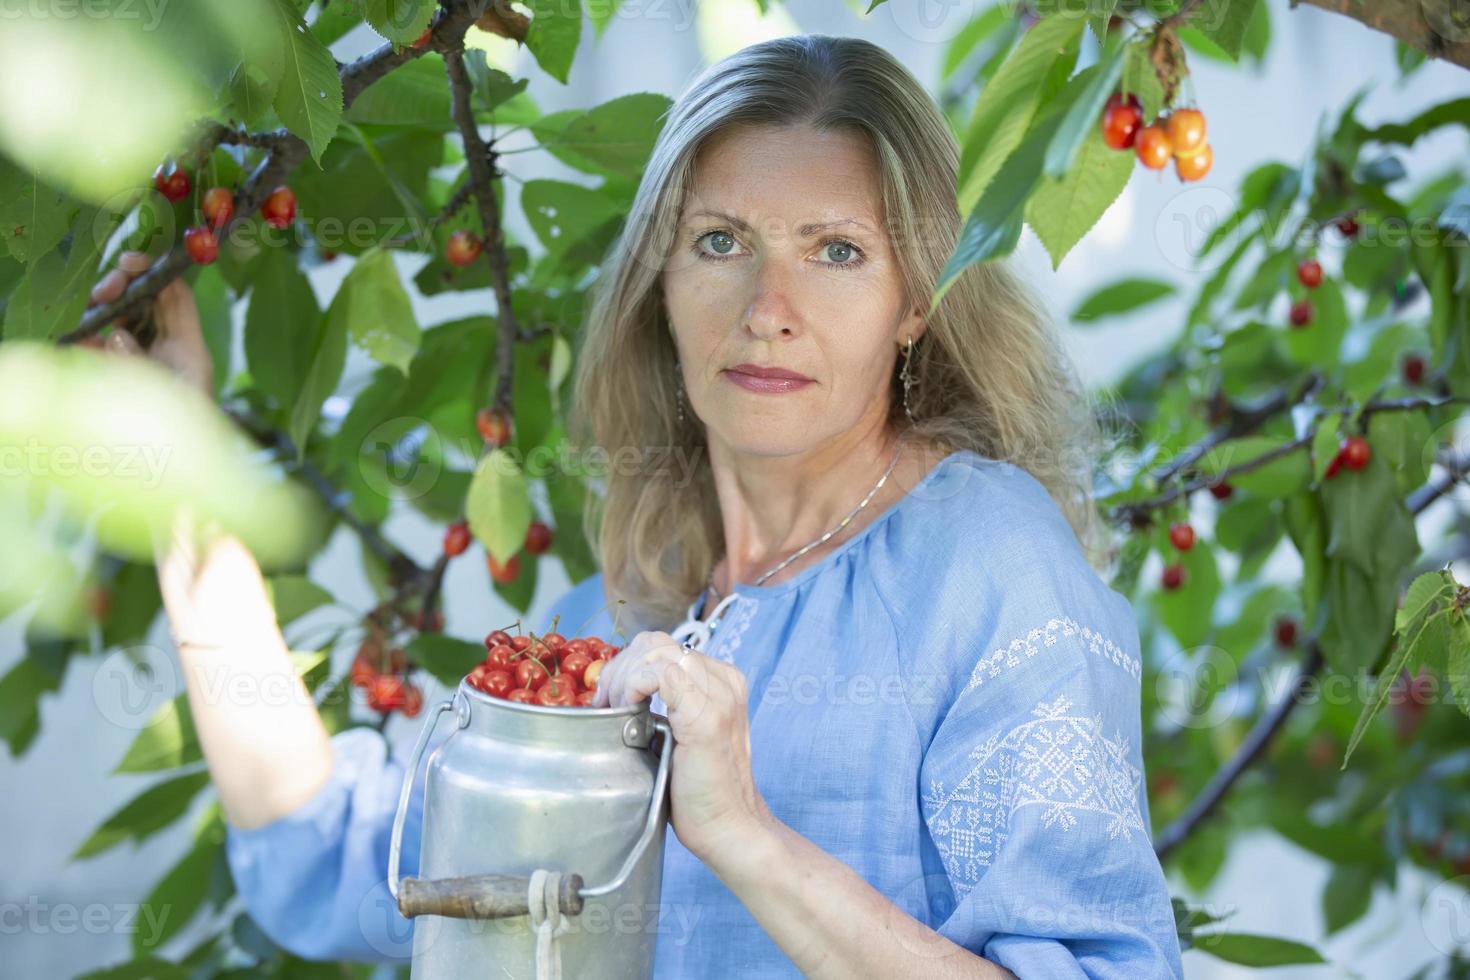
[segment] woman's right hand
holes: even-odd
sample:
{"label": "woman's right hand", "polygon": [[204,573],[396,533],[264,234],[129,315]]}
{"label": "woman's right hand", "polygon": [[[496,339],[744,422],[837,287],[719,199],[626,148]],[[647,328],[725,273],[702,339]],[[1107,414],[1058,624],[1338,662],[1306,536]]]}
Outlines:
{"label": "woman's right hand", "polygon": [[[105,338],[89,338],[88,345],[119,353],[143,355],[167,368],[201,391],[212,400],[214,395],[214,367],[210,353],[203,338],[198,308],[191,289],[183,279],[174,279],[155,298],[151,309],[158,336],[145,351],[131,332],[118,326]],[[118,298],[133,280],[151,267],[153,259],[145,253],[127,250],[119,255],[116,267],[104,275],[93,288],[90,297],[93,305],[108,303]]]}

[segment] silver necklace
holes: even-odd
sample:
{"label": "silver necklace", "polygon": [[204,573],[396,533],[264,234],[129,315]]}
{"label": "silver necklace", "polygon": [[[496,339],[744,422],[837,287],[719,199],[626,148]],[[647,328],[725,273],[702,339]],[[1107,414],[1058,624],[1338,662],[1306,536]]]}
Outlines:
{"label": "silver necklace", "polygon": [[[752,584],[757,587],[777,572],[832,537],[846,527],[861,510],[866,507],[878,490],[883,486],[899,460],[908,434],[906,430],[899,438],[896,452],[882,475],[857,505],[832,528],[816,539],[801,548],[756,578]],[[709,608],[707,598],[712,594],[717,601],[719,596],[714,587],[714,568],[712,567],[705,590],[706,602],[705,608]]]}

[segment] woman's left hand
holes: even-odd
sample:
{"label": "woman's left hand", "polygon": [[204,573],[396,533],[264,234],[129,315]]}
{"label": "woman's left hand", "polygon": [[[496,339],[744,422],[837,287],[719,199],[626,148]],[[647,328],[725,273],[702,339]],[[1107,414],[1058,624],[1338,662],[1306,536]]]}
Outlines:
{"label": "woman's left hand", "polygon": [[752,834],[760,833],[771,818],[752,776],[748,716],[748,695],[745,677],[736,667],[686,649],[665,632],[642,631],[606,665],[599,679],[595,707],[620,706],[644,700],[657,691],[665,702],[675,742],[670,774],[672,821],[680,842],[705,863],[714,865],[727,850],[746,846]]}

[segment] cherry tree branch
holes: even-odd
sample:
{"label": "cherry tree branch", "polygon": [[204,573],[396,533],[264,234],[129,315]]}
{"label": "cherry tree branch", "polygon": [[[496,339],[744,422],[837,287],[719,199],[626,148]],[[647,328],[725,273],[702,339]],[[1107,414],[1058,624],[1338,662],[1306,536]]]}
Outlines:
{"label": "cherry tree branch", "polygon": [[484,253],[490,268],[497,301],[497,382],[495,398],[497,408],[509,415],[511,406],[515,342],[520,334],[513,307],[508,256],[498,203],[494,193],[494,152],[482,140],[470,103],[472,87],[462,49],[446,51],[444,60],[450,83],[453,116],[461,134],[470,179],[485,235]]}
{"label": "cherry tree branch", "polygon": [[[208,120],[200,125],[192,153],[201,159],[223,142],[261,147],[269,151],[236,195],[235,217],[217,234],[224,239],[239,222],[248,220],[274,188],[285,182],[291,173],[310,153],[305,141],[283,129],[269,133],[244,133]],[[463,34],[483,12],[486,0],[444,0],[431,31],[430,43],[422,49],[386,44],[339,69],[343,91],[344,112],[366,88],[400,66],[430,50],[445,50],[455,45],[462,48]],[[150,308],[154,297],[193,263],[180,243],[147,271],[132,281],[122,295],[112,302],[93,307],[84,314],[78,326],[58,339],[58,343],[72,343],[93,335],[120,317],[136,317]]]}
{"label": "cherry tree branch", "polygon": [[[1216,772],[1180,815],[1155,836],[1155,853],[1162,859],[1179,846],[1213,813],[1240,777],[1269,746],[1300,702],[1301,688],[1324,667],[1324,655],[1315,635],[1306,640],[1307,653],[1287,693],[1259,717],[1233,754]],[[1462,481],[1470,468],[1470,455],[1455,457],[1444,464],[1447,472],[1438,482],[1420,488],[1405,501],[1409,511],[1416,516]]]}
{"label": "cherry tree branch", "polygon": [[1439,58],[1470,69],[1470,24],[1463,21],[1462,7],[1457,8],[1455,0],[1290,0],[1293,9],[1303,3],[1357,20],[1369,27],[1392,36],[1434,58]]}

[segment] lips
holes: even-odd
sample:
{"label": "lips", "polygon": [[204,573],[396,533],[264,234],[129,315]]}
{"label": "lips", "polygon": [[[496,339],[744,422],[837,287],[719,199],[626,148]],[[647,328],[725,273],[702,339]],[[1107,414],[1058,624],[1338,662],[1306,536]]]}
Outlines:
{"label": "lips", "polygon": [[762,379],[801,382],[812,381],[809,377],[797,372],[774,366],[763,366],[747,363],[743,363],[727,369],[728,371]]}

